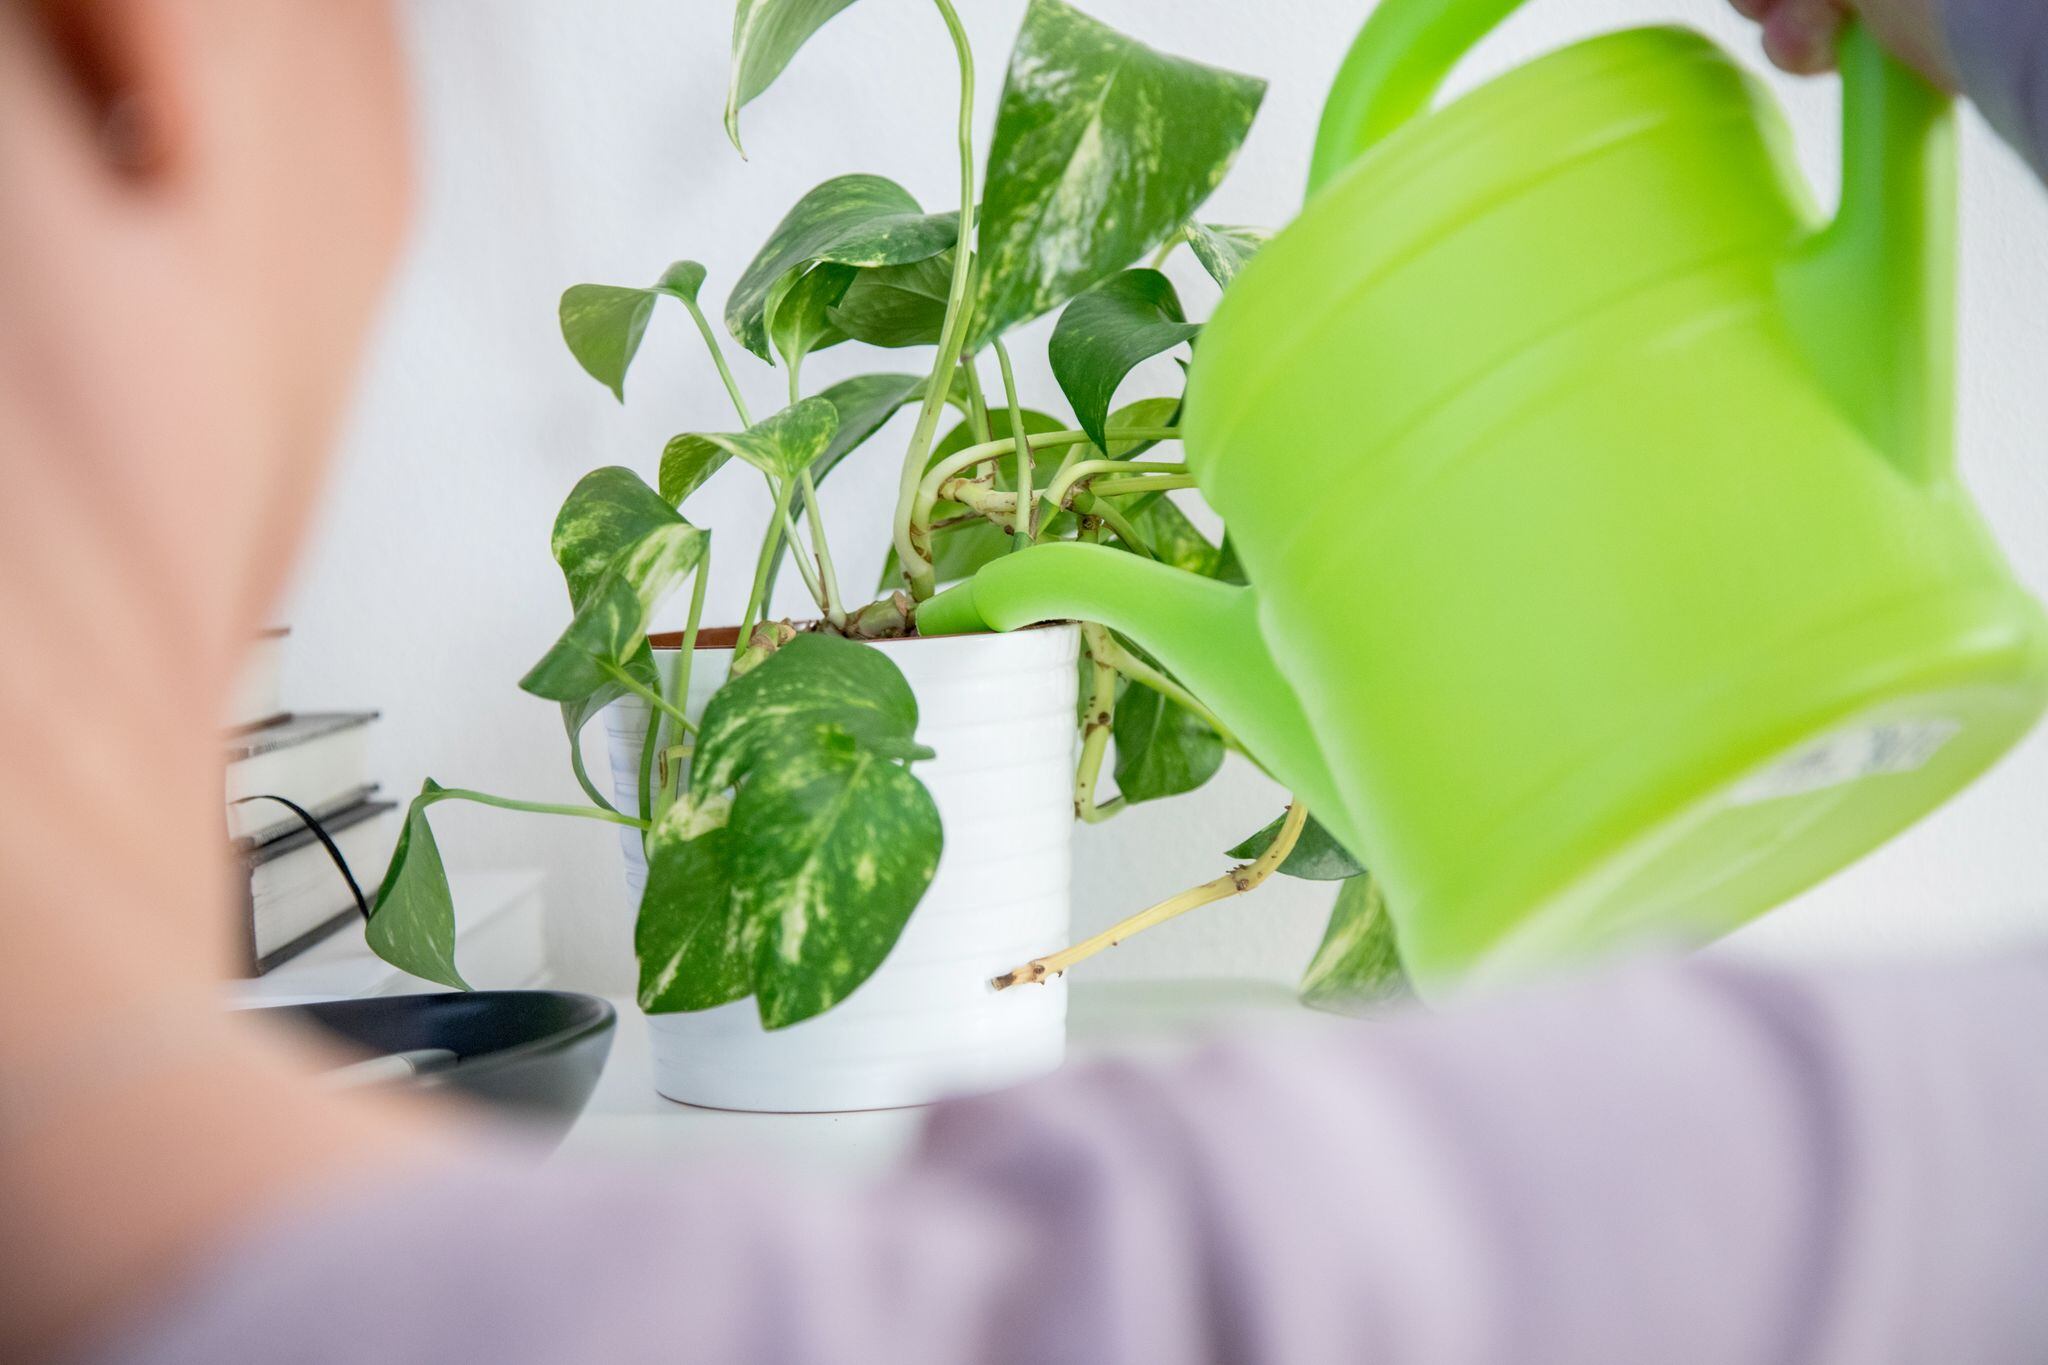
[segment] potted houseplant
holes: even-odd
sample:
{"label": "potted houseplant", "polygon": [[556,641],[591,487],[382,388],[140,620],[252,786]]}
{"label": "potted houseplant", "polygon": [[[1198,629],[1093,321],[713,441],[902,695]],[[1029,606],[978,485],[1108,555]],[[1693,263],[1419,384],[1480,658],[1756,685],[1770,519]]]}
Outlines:
{"label": "potted houseplant", "polygon": [[[1199,332],[1158,264],[1184,244],[1224,288],[1264,234],[1202,223],[1194,213],[1223,177],[1261,101],[1263,82],[1156,52],[1055,0],[1029,0],[982,169],[973,126],[974,57],[950,0],[933,0],[959,59],[959,208],[929,214],[898,184],[864,173],[828,179],[789,209],[729,293],[722,321],[742,350],[785,371],[787,404],[765,417],[751,411],[700,299],[707,271],[681,260],[646,287],[576,285],[561,297],[560,328],[581,367],[619,396],[653,310],[678,305],[693,321],[732,402],[732,420],[670,440],[649,479],[623,466],[587,474],[560,509],[551,544],[570,593],[571,620],[520,686],[561,707],[572,770],[589,804],[528,803],[428,782],[413,803],[366,930],[376,951],[415,974],[459,988],[452,904],[427,811],[450,798],[619,826],[638,908],[639,1002],[655,1023],[657,1083],[671,1097],[737,1108],[828,1109],[906,1103],[1013,1080],[1057,1064],[1064,1034],[1060,973],[1100,948],[1197,905],[1250,889],[1275,871],[1345,883],[1307,993],[1385,989],[1399,974],[1372,880],[1296,805],[1231,853],[1242,865],[1087,942],[1065,949],[1070,827],[1202,785],[1236,741],[1165,669],[1110,631],[1087,622],[1002,636],[917,639],[917,603],[996,557],[1051,538],[1095,540],[1225,579],[1237,573],[1228,545],[1208,542],[1168,495],[1192,483],[1170,456],[1180,393],[1117,400],[1138,363],[1194,342]],[[775,497],[738,627],[703,627],[709,531],[688,520],[690,495],[731,462],[752,466]],[[738,0],[726,125],[737,147],[741,108],[768,89],[798,48],[852,0]],[[873,601],[828,544],[818,499],[833,476],[896,479],[892,547]],[[1004,335],[1057,309],[1048,358],[1072,417],[1024,407]],[[876,372],[807,392],[805,357],[842,343],[929,353],[911,373]],[[818,611],[803,624],[763,619],[777,575],[793,563]],[[587,770],[580,736],[605,713],[615,782],[608,797]],[[901,460],[881,460],[868,443],[896,411],[918,413]],[[656,612],[688,591],[683,629],[649,638]],[[1096,795],[1113,738],[1117,797]]]}

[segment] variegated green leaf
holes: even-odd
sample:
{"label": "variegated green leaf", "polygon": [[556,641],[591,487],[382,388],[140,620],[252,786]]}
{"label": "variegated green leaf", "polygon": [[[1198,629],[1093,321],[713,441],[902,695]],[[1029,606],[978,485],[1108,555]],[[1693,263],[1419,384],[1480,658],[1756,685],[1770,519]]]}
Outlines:
{"label": "variegated green leaf", "polygon": [[1376,878],[1364,874],[1346,881],[1340,890],[1324,937],[1302,979],[1300,991],[1305,1004],[1340,1012],[1356,1012],[1410,997],[1412,993],[1401,963],[1393,924]]}
{"label": "variegated green leaf", "polygon": [[740,433],[687,433],[673,438],[663,452],[658,478],[661,498],[678,505],[735,456],[775,479],[794,477],[826,453],[840,427],[837,407],[822,395],[801,400]]}
{"label": "variegated green leaf", "polygon": [[914,743],[918,704],[899,670],[877,649],[835,636],[806,633],[791,640],[764,663],[721,688],[708,705],[701,721],[691,775],[691,796],[701,804],[737,782],[743,772],[760,766],[775,748],[793,738],[800,743],[821,724],[836,727],[873,752],[891,758],[929,757],[929,751]]}
{"label": "variegated green leaf", "polygon": [[629,470],[615,467],[596,470],[577,484],[558,517],[552,544],[568,584],[574,614],[570,625],[519,685],[531,694],[566,703],[580,703],[616,680],[612,672],[643,648],[648,623],[657,607],[684,581],[703,556],[708,536],[682,519],[673,508]]}
{"label": "variegated green leaf", "polygon": [[753,951],[753,983],[762,1024],[772,1030],[815,1016],[843,1000],[884,961],[935,873],[942,844],[941,820],[929,793],[905,767],[875,752],[836,724],[802,721],[808,740],[785,743],[741,785],[734,803],[732,856],[738,869],[734,899],[742,918],[759,939]]}
{"label": "variegated green leaf", "polygon": [[861,267],[895,266],[934,257],[954,244],[958,228],[956,215],[925,215],[913,197],[895,182],[876,175],[852,174],[826,181],[805,195],[784,217],[742,276],[727,303],[724,319],[733,336],[763,360],[773,360],[765,312],[770,295],[785,276],[822,262]]}
{"label": "variegated green leaf", "polygon": [[444,790],[429,778],[409,808],[387,870],[375,896],[365,935],[368,946],[382,959],[416,976],[459,990],[470,990],[454,964],[455,920],[451,893],[443,863],[425,812]]}
{"label": "variegated green leaf", "polygon": [[665,447],[659,463],[658,478],[660,498],[677,508],[731,459],[729,450],[699,433],[685,433],[672,438]]}
{"label": "variegated green leaf", "polygon": [[769,88],[804,44],[819,28],[854,0],[738,0],[734,20],[730,82],[725,111],[725,126],[734,147],[744,155],[739,129],[740,109]]}
{"label": "variegated green leaf", "polygon": [[755,937],[734,898],[733,834],[726,824],[731,804],[722,798],[702,806],[683,800],[671,807],[651,833],[647,849],[648,875],[635,929],[635,945],[639,966],[638,1004],[649,1014],[710,1009],[752,994],[752,949]]}
{"label": "variegated green leaf", "polygon": [[622,401],[625,377],[639,347],[656,301],[663,293],[682,300],[694,311],[705,276],[704,267],[693,261],[680,261],[670,266],[653,288],[638,288],[585,284],[573,285],[560,297],[559,320],[564,340],[585,371],[605,385]]}
{"label": "variegated green leaf", "polygon": [[1047,347],[1054,375],[1077,416],[1078,424],[1100,448],[1107,449],[1106,422],[1117,388],[1136,365],[1198,336],[1201,326],[1187,322],[1170,280],[1154,269],[1134,269],[1121,272],[1074,299],[1064,310]]}
{"label": "variegated green leaf", "polygon": [[792,370],[797,369],[808,355],[848,340],[848,335],[831,320],[830,314],[858,272],[851,266],[828,263],[784,276],[771,291],[764,311],[772,346]]}
{"label": "variegated green leaf", "polygon": [[950,251],[908,264],[857,271],[845,294],[829,314],[833,324],[857,341],[889,349],[938,344],[945,319],[955,255]]}
{"label": "variegated green leaf", "polygon": [[[1312,881],[1346,881],[1363,875],[1366,870],[1311,814],[1306,821],[1294,847],[1277,870],[1284,875]],[[1284,822],[1284,815],[1229,850],[1229,856],[1246,861],[1256,859],[1272,845]]]}
{"label": "variegated green leaf", "polygon": [[1221,766],[1224,746],[1216,731],[1192,713],[1149,688],[1136,684],[1125,684],[1117,700],[1112,725],[1116,759],[1114,770],[1118,791],[1127,802],[1134,804],[1193,791],[1211,779]]}
{"label": "variegated green leaf", "polygon": [[1159,53],[1055,0],[1032,0],[1012,54],[992,142],[978,233],[978,337],[989,337],[1047,311],[1124,268],[1179,227],[1222,180],[1263,98],[1264,82]]}
{"label": "variegated green leaf", "polygon": [[1186,239],[1191,249],[1206,271],[1219,286],[1227,289],[1241,269],[1273,235],[1270,230],[1250,227],[1215,227],[1191,221],[1185,226]]}

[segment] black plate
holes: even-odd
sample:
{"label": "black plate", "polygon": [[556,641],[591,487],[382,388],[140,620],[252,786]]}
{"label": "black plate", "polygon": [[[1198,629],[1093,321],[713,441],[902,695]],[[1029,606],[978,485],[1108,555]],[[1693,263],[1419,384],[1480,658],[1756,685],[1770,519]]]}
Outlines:
{"label": "black plate", "polygon": [[540,1140],[559,1141],[583,1110],[608,1057],[616,1015],[610,1003],[592,996],[556,991],[480,991],[377,997],[274,1008],[278,1018],[311,1024],[372,1055],[438,1047],[458,1054],[458,1064],[395,1084],[404,1088],[443,1090],[475,1098],[520,1121]]}

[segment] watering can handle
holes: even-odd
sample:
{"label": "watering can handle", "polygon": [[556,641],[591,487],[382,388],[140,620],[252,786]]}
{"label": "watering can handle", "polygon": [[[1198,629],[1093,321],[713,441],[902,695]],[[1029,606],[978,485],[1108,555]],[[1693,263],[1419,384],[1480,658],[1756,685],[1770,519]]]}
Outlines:
{"label": "watering can handle", "polygon": [[[1945,475],[1952,464],[1955,350],[1955,162],[1952,101],[1891,56],[1861,24],[1851,24],[1840,56],[1844,83],[1843,184],[1840,213],[1791,253],[1781,274],[1782,292],[1791,326],[1818,379],[1867,439],[1912,478],[1928,481]],[[1312,196],[1368,149],[1429,108],[1450,71],[1524,0],[1381,0],[1341,67],[1321,119],[1308,188]]]}

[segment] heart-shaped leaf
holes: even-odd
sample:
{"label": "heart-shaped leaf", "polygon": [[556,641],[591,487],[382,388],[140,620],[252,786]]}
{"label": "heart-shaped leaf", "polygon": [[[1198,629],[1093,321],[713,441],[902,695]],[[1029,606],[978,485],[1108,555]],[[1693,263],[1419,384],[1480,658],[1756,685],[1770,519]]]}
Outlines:
{"label": "heart-shaped leaf", "polygon": [[[1345,881],[1362,876],[1366,870],[1311,814],[1306,821],[1294,847],[1277,870],[1284,875],[1312,881]],[[1284,822],[1284,815],[1229,850],[1229,857],[1248,861],[1257,858],[1271,846]]]}
{"label": "heart-shaped leaf", "polygon": [[794,371],[810,353],[847,341],[848,336],[829,316],[858,272],[851,266],[828,263],[784,276],[771,291],[764,312],[773,348]]}
{"label": "heart-shaped leaf", "polygon": [[684,581],[703,556],[708,536],[682,519],[672,507],[629,470],[613,467],[594,471],[576,485],[557,519],[552,545],[568,584],[574,615],[568,628],[519,685],[531,694],[566,703],[580,703],[616,680],[612,673],[643,648],[648,623],[656,609]]}
{"label": "heart-shaped leaf", "polygon": [[[837,415],[836,425],[822,449],[812,459],[809,466],[814,479],[821,482],[848,455],[873,436],[902,406],[921,397],[927,377],[918,375],[878,374],[855,377],[832,385],[805,403],[828,403]],[[719,439],[699,433],[685,433],[670,440],[661,457],[659,480],[661,497],[678,506],[732,458],[733,450]],[[779,427],[783,434],[810,438],[803,432]],[[817,409],[807,409],[808,421],[817,421]],[[801,494],[793,512],[802,512]]]}
{"label": "heart-shaped leaf", "polygon": [[694,312],[705,275],[704,267],[691,260],[673,263],[653,287],[644,289],[590,284],[573,285],[560,297],[559,320],[564,340],[585,371],[607,386],[621,402],[626,374],[635,357],[657,298],[664,294],[683,300]]}
{"label": "heart-shaped leaf", "polygon": [[763,1025],[778,1028],[824,1011],[849,995],[886,957],[934,874],[943,840],[936,806],[905,764],[930,752],[915,744],[916,702],[898,669],[877,650],[837,636],[799,635],[719,691],[705,713],[693,764],[691,797],[667,812],[650,839],[650,878],[635,937],[641,963],[641,1002],[649,1011],[709,1008],[753,993]]}
{"label": "heart-shaped leaf", "polygon": [[1047,346],[1054,375],[1076,414],[1080,426],[1101,449],[1109,448],[1105,432],[1109,409],[1119,385],[1136,365],[1197,336],[1201,326],[1187,322],[1170,280],[1154,269],[1125,270],[1073,300],[1065,309]]}
{"label": "heart-shaped leaf", "polygon": [[652,832],[648,842],[648,875],[635,929],[635,947],[640,969],[637,997],[640,1008],[651,1014],[709,1009],[744,998],[753,991],[751,964],[754,935],[734,899],[733,835],[726,823],[731,804],[721,799],[701,807],[685,800],[672,806]]}
{"label": "heart-shaped leaf", "polygon": [[804,634],[783,645],[767,662],[728,683],[712,698],[701,720],[691,775],[691,796],[702,804],[735,783],[789,735],[802,735],[821,725],[832,725],[878,755],[906,759],[930,756],[914,739],[918,713],[916,701],[901,673],[879,650],[837,636]]}
{"label": "heart-shaped leaf", "polygon": [[822,395],[804,399],[739,433],[687,433],[673,438],[663,452],[659,474],[660,496],[678,505],[735,456],[775,479],[793,478],[825,454],[838,432],[840,417],[834,404]]}
{"label": "heart-shaped leaf", "polygon": [[1215,730],[1184,708],[1147,687],[1130,683],[1121,688],[1112,723],[1116,757],[1114,772],[1119,793],[1132,805],[1196,790],[1212,778],[1221,766],[1224,745]]}
{"label": "heart-shaped leaf", "polygon": [[1358,875],[1344,883],[1339,891],[1324,938],[1301,980],[1300,993],[1304,1002],[1318,1008],[1352,1012],[1409,997],[1412,993],[1402,966],[1393,925],[1376,878]]}
{"label": "heart-shaped leaf", "polygon": [[365,935],[367,944],[380,958],[416,976],[459,990],[470,990],[454,964],[455,924],[452,896],[443,863],[425,812],[444,790],[429,778],[410,806],[384,878],[377,890]]}
{"label": "heart-shaped leaf", "polygon": [[844,295],[830,313],[830,321],[854,340],[889,349],[938,344],[944,321],[954,265],[954,253],[950,251],[905,265],[858,270]]}
{"label": "heart-shaped leaf", "polygon": [[772,361],[766,316],[768,300],[783,277],[822,262],[861,267],[895,266],[934,257],[954,244],[958,227],[956,215],[925,215],[913,197],[897,183],[876,175],[852,174],[831,179],[810,191],[788,212],[741,277],[726,305],[725,320],[732,335],[757,356]]}
{"label": "heart-shaped leaf", "polygon": [[738,0],[734,20],[730,82],[725,112],[725,126],[734,147],[744,155],[739,129],[739,110],[771,86],[800,48],[822,25],[851,4],[854,0]]}
{"label": "heart-shaped leaf", "polygon": [[1206,271],[1219,286],[1227,289],[1241,269],[1273,235],[1270,230],[1250,227],[1214,227],[1191,221],[1185,226],[1186,239],[1191,249]]}
{"label": "heart-shaped leaf", "polygon": [[1032,0],[1010,61],[993,136],[978,233],[979,279],[976,337],[987,338],[1049,310],[1129,265],[1186,221],[1222,180],[1263,98],[1265,82],[1159,53],[1055,0]]}
{"label": "heart-shaped leaf", "polygon": [[818,1015],[844,999],[884,961],[935,873],[942,844],[940,815],[927,790],[906,768],[876,753],[837,725],[803,722],[804,740],[779,744],[772,762],[761,765],[742,783],[732,809],[733,858],[740,870],[734,896],[740,917],[760,935],[753,953],[753,981],[761,1022],[772,1030]]}
{"label": "heart-shaped leaf", "polygon": [[724,447],[699,433],[685,433],[672,438],[663,450],[658,471],[659,497],[677,508],[731,459],[731,453]]}

